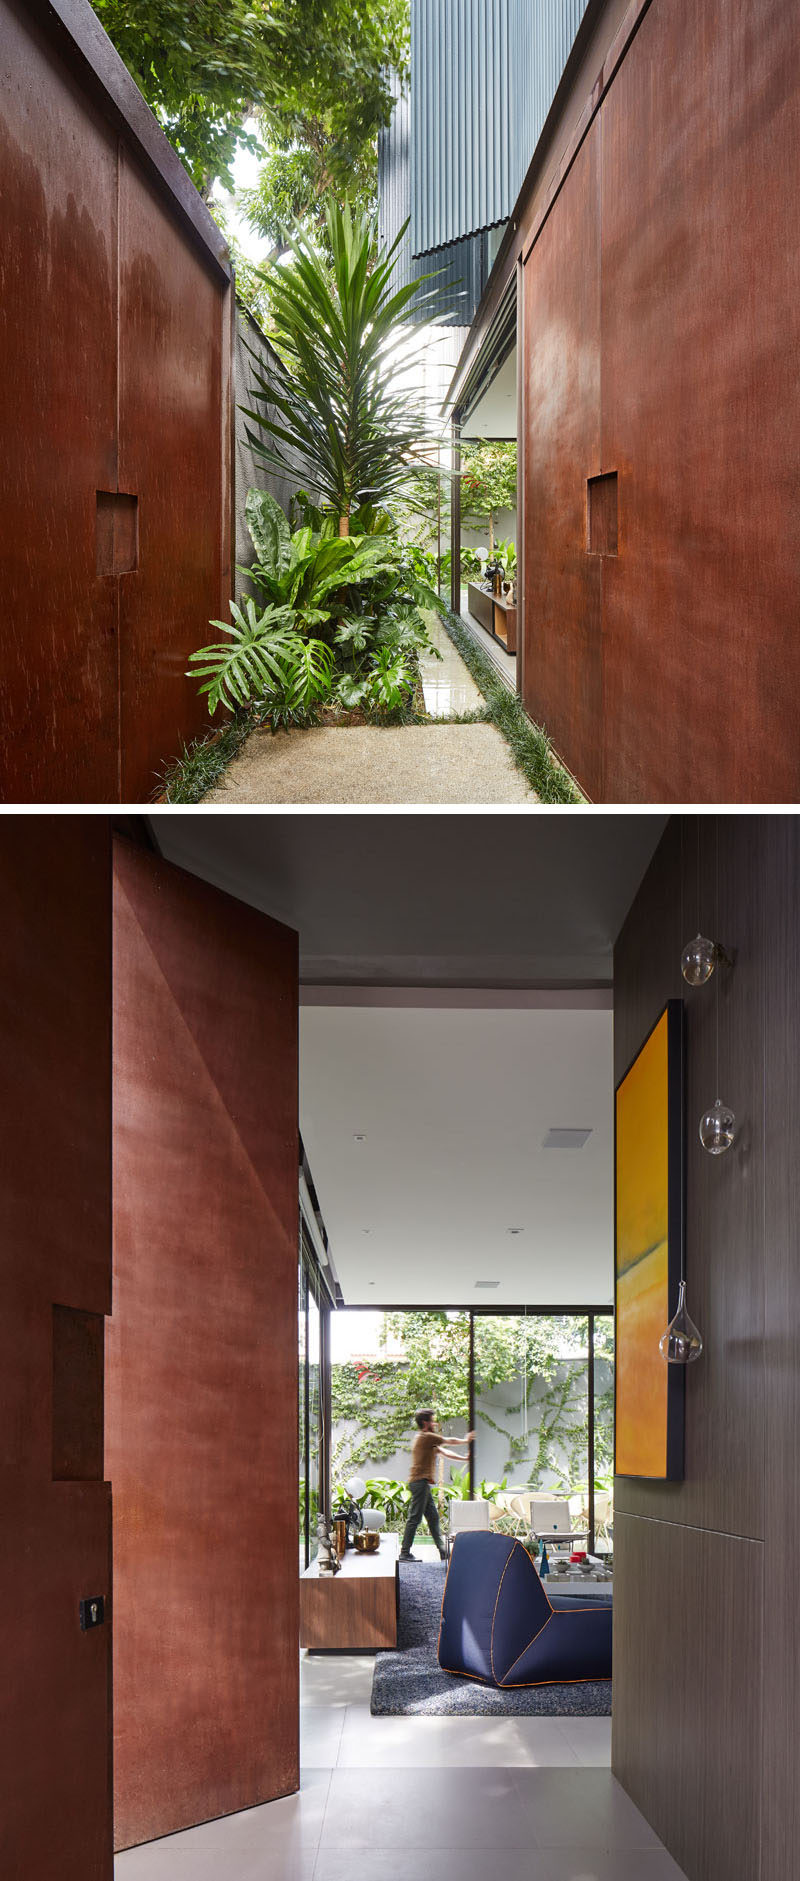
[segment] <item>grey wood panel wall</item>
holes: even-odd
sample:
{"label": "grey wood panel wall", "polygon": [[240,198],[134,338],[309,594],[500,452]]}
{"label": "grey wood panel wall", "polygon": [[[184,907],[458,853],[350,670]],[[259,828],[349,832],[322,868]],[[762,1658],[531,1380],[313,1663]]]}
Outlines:
{"label": "grey wood panel wall", "polygon": [[[672,818],[619,938],[615,954],[615,1050],[617,1078],[623,1073],[668,996],[685,996],[687,1020],[687,1265],[689,1306],[707,1341],[703,1357],[687,1374],[685,1481],[671,1486],[617,1479],[615,1544],[618,1576],[613,1767],[692,1881],[774,1881],[791,1873],[798,1834],[797,1778],[800,1713],[793,1568],[800,1532],[797,1458],[800,1426],[798,1207],[798,920],[800,916],[800,826],[796,817]],[[733,950],[734,968],[718,970],[704,988],[688,989],[680,973],[680,948],[699,928]],[[717,1160],[703,1153],[697,1134],[698,1119],[717,1094],[717,1002],[719,1009],[719,1093],[737,1113],[737,1142]]]}

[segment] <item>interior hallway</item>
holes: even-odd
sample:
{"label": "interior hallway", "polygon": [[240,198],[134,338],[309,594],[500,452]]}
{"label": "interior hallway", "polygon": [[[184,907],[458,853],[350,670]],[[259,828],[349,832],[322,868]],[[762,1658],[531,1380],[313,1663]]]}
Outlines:
{"label": "interior hallway", "polygon": [[369,1708],[374,1654],[301,1655],[301,1793],[117,1855],[114,1881],[351,1881],[354,1868],[366,1863],[370,1881],[485,1881],[490,1862],[492,1881],[535,1881],[684,1881],[682,1873],[610,1772],[611,1720],[603,1718],[372,1718]]}

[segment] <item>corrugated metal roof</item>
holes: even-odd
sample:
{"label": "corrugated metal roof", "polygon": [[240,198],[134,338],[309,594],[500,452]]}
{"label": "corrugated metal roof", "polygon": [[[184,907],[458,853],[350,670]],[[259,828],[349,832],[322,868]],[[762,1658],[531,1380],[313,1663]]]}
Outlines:
{"label": "corrugated metal roof", "polygon": [[412,0],[411,96],[410,101],[411,252],[417,257],[506,221],[513,209],[586,7],[588,0]]}

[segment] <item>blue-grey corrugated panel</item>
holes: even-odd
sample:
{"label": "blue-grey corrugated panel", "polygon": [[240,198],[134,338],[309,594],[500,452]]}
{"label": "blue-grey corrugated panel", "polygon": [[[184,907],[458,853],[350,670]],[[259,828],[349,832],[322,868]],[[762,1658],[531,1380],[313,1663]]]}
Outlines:
{"label": "blue-grey corrugated panel", "polygon": [[412,0],[411,81],[411,251],[418,256],[507,220],[514,207],[588,0]]}
{"label": "blue-grey corrugated panel", "polygon": [[[486,238],[482,233],[466,238],[437,254],[418,259],[412,256],[410,236],[407,232],[398,250],[395,266],[395,283],[399,287],[430,272],[437,271],[438,279],[425,285],[435,291],[436,300],[419,315],[426,320],[437,319],[447,324],[467,328],[471,323],[485,287],[487,275]],[[378,157],[379,232],[381,242],[388,244],[394,241],[410,214],[411,198],[410,165],[410,109],[408,95],[403,96],[396,86],[396,102],[390,126],[379,134]]]}

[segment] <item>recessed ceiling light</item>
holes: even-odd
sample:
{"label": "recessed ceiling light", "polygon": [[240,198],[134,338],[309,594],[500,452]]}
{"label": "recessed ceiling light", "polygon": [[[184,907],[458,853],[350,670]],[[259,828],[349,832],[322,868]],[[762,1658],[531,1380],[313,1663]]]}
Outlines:
{"label": "recessed ceiling light", "polygon": [[553,1127],[548,1132],[541,1146],[546,1149],[565,1150],[580,1150],[585,1144],[592,1132],[591,1128],[587,1129]]}
{"label": "recessed ceiling light", "polygon": [[475,1289],[489,1289],[496,1288],[500,1285],[498,1280],[478,1280],[474,1283]]}

